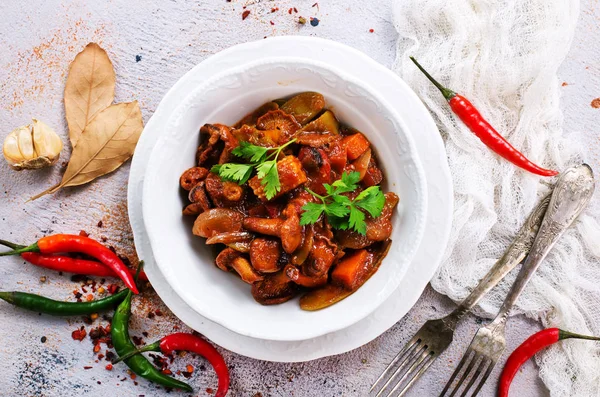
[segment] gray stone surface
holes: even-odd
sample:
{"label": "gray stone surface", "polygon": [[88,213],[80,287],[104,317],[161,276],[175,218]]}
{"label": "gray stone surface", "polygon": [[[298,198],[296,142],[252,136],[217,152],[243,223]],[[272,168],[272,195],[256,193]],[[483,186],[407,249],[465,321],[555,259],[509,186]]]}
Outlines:
{"label": "gray stone surface", "polygon": [[[35,116],[53,126],[67,141],[62,96],[68,63],[90,41],[97,41],[108,50],[117,73],[116,101],[140,100],[145,121],[149,118],[165,92],[187,70],[210,55],[235,44],[274,35],[299,34],[328,38],[349,44],[389,67],[395,55],[395,32],[391,23],[391,2],[371,0],[322,1],[313,8],[314,0],[246,1],[235,0],[175,1],[114,0],[99,2],[69,0],[4,1],[0,3],[0,106],[1,136]],[[122,364],[107,372],[104,360],[96,364],[89,337],[81,342],[72,340],[70,332],[84,324],[80,318],[68,320],[24,312],[0,303],[0,388],[2,396],[125,396],[166,394],[142,379],[136,386]],[[126,216],[126,184],[129,165],[82,188],[71,189],[25,204],[27,198],[60,180],[61,166],[38,172],[15,172],[0,161],[0,236],[19,242],[28,242],[47,233],[88,231],[95,239],[103,237],[121,253],[134,259],[131,233]],[[395,353],[426,319],[448,313],[454,304],[429,288],[407,316],[378,339],[350,353],[299,364],[279,364],[253,360],[224,351],[232,373],[232,396],[345,396],[365,396],[369,386]],[[598,81],[599,37],[597,28],[600,10],[596,1],[584,0],[576,38],[560,73],[565,117],[565,131],[584,131],[591,152],[590,163],[597,170],[599,161],[596,128],[600,109],[592,109],[590,102],[600,94]],[[81,283],[71,282],[69,277],[25,265],[21,259],[1,259],[0,289],[30,291],[67,300]],[[408,396],[433,396],[439,393],[479,324],[477,318],[470,316],[460,325],[455,342],[411,391]],[[149,342],[181,325],[151,293],[134,306],[133,335],[147,330]],[[534,363],[528,362],[515,381],[514,396],[543,396],[549,394],[538,378]],[[187,363],[196,367],[190,382],[200,396],[209,395],[206,389],[217,385],[211,369],[201,370],[202,361],[188,356],[178,360],[171,368],[184,370]],[[540,326],[533,319],[513,318],[507,330],[509,352]],[[320,18],[319,27],[297,25],[297,16]],[[500,365],[481,395],[493,397]],[[148,320],[147,312],[159,308],[165,314]],[[241,17],[244,4],[251,13],[244,22]],[[100,319],[86,329],[108,322]],[[299,14],[287,14],[295,6]]]}

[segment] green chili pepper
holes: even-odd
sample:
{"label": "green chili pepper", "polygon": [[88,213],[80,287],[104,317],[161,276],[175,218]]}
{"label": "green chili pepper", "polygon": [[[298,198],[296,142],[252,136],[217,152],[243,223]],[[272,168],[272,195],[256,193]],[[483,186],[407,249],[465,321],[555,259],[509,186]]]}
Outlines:
{"label": "green chili pepper", "polygon": [[101,312],[115,307],[127,297],[128,290],[126,289],[109,297],[94,301],[88,302],[65,302],[53,300],[45,297],[33,294],[21,292],[0,292],[0,298],[11,304],[21,308],[41,313],[58,316],[86,315]]}
{"label": "green chili pepper", "polygon": [[[127,296],[119,306],[115,312],[112,320],[111,329],[112,343],[118,355],[123,356],[137,349],[134,343],[131,341],[128,330],[128,324],[130,316],[132,294],[129,290]],[[124,360],[127,366],[136,374],[151,381],[167,387],[180,389],[189,392],[193,392],[193,389],[187,384],[177,380],[164,374],[156,369],[143,355],[139,354]]]}

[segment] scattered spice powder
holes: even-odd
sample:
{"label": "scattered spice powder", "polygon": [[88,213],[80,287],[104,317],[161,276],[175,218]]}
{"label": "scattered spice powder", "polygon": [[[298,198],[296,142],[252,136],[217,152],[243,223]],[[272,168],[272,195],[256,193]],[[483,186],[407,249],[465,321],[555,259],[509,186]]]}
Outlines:
{"label": "scattered spice powder", "polygon": [[249,16],[250,12],[250,10],[245,10],[242,14],[242,20],[244,20]]}
{"label": "scattered spice powder", "polygon": [[592,107],[598,109],[596,108],[600,108],[600,98],[595,98],[597,99],[592,100],[591,105]]}
{"label": "scattered spice powder", "polygon": [[568,83],[566,82],[564,82],[561,84],[563,87],[568,85]]}
{"label": "scattered spice powder", "polygon": [[279,8],[277,7],[275,7],[271,9],[271,13],[273,13],[279,10]]}

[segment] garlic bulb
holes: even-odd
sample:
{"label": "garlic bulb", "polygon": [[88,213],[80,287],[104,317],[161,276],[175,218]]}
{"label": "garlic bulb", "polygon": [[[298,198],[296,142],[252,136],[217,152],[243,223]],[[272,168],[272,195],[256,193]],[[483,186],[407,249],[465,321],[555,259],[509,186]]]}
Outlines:
{"label": "garlic bulb", "polygon": [[5,139],[3,147],[3,153],[6,160],[12,168],[16,170],[29,169],[37,169],[49,166],[55,163],[58,159],[63,146],[61,139],[47,124],[33,118],[33,126],[29,125],[20,127],[11,132]]}

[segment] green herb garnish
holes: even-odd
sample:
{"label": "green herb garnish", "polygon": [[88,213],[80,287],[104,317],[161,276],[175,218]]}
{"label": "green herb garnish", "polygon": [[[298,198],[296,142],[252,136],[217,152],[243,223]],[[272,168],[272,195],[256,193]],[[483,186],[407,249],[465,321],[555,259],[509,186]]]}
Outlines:
{"label": "green herb garnish", "polygon": [[330,184],[323,185],[327,193],[326,197],[307,189],[309,193],[321,200],[321,203],[307,203],[302,208],[303,212],[301,216],[300,225],[307,225],[316,223],[324,213],[330,225],[337,229],[346,230],[351,229],[363,235],[367,234],[366,233],[365,213],[361,210],[365,211],[375,218],[381,215],[385,202],[385,197],[379,186],[372,186],[364,190],[353,200],[341,194],[351,192],[357,189],[360,176],[360,172],[352,172],[348,173],[343,173],[340,179]]}
{"label": "green herb garnish", "polygon": [[241,185],[247,182],[250,178],[254,169],[264,188],[265,196],[268,200],[272,199],[281,189],[277,167],[277,158],[284,148],[293,143],[297,139],[293,139],[282,145],[274,148],[268,148],[254,145],[244,141],[231,152],[236,156],[248,160],[249,164],[228,163],[216,165],[211,168],[211,172],[218,174],[224,180],[236,182]]}

